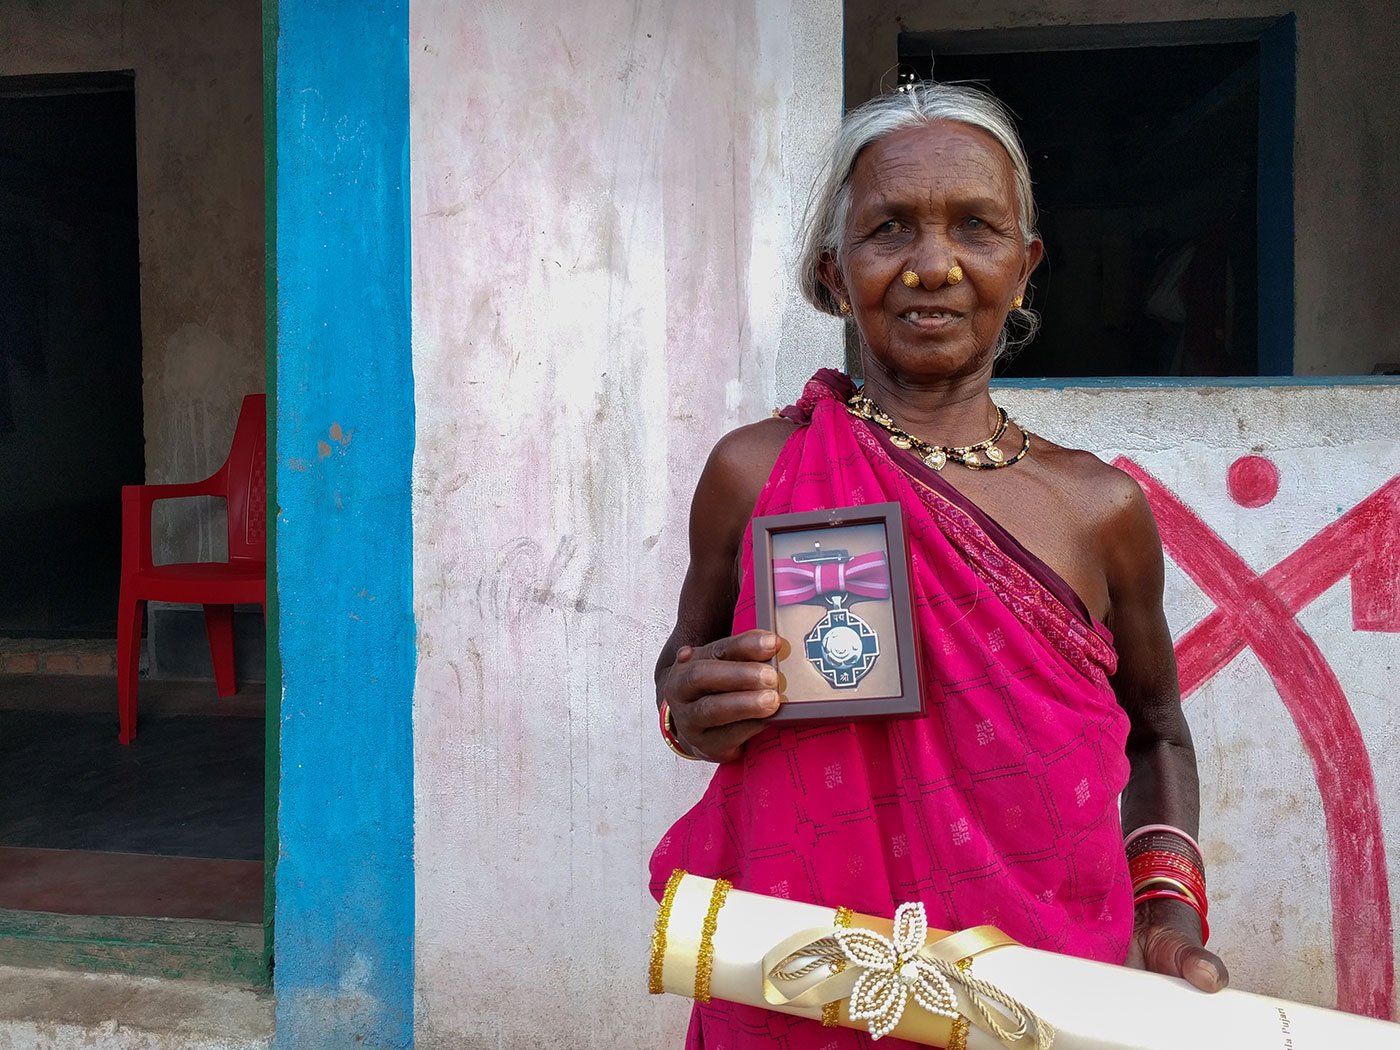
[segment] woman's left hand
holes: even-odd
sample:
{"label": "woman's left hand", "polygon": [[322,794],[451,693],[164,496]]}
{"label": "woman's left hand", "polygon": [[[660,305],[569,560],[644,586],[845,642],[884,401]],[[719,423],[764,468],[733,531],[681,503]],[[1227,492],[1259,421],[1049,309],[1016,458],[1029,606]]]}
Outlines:
{"label": "woman's left hand", "polygon": [[1202,946],[1200,921],[1190,906],[1170,899],[1145,902],[1136,908],[1134,929],[1126,966],[1183,978],[1197,988],[1207,992],[1221,991],[1229,984],[1228,970],[1222,960]]}

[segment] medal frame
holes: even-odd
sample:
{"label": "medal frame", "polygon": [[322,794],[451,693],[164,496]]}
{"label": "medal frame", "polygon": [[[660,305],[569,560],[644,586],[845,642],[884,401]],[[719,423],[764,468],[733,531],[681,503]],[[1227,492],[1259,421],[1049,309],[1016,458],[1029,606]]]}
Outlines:
{"label": "medal frame", "polygon": [[[926,712],[919,674],[917,635],[909,583],[909,555],[900,503],[890,502],[837,509],[762,516],[752,519],[751,530],[753,556],[756,627],[777,633],[784,644],[771,663],[779,672],[779,692],[784,702],[768,721],[792,724],[917,717]],[[857,617],[874,606],[888,606],[894,629],[880,632],[878,661],[891,661],[897,669],[897,682],[876,695],[852,696],[851,687],[841,688],[827,682],[825,688],[808,680],[802,687],[791,684],[783,666],[796,659],[805,659],[808,636],[788,637],[780,629],[774,582],[775,544],[787,546],[794,534],[818,544],[829,530],[870,525],[882,526],[891,593],[887,599],[864,599],[826,608],[811,602],[800,607],[812,609],[814,622],[824,622],[837,607]]]}

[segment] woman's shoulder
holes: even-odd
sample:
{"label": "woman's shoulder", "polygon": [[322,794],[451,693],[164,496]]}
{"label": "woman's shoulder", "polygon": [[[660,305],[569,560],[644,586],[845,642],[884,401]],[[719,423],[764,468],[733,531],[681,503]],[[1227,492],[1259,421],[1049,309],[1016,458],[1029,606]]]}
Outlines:
{"label": "woman's shoulder", "polygon": [[784,447],[798,427],[788,419],[776,416],[737,428],[721,437],[711,452],[702,476],[701,489],[711,489],[715,496],[751,509],[767,481]]}
{"label": "woman's shoulder", "polygon": [[1070,500],[1084,511],[1083,517],[1101,528],[1133,534],[1147,529],[1155,536],[1155,528],[1145,496],[1135,479],[1090,451],[1063,446],[1035,434],[1033,438],[1032,453]]}
{"label": "woman's shoulder", "polygon": [[690,531],[692,564],[708,564],[728,574],[755,506],[787,440],[797,428],[785,419],[769,419],[740,428],[727,434],[716,443],[701,474],[691,506]]}

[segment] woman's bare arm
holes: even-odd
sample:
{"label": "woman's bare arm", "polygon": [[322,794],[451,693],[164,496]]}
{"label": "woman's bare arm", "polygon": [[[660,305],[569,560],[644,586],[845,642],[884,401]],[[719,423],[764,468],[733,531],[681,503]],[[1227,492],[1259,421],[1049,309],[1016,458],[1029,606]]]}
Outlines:
{"label": "woman's bare arm", "polygon": [[[1111,684],[1131,723],[1126,749],[1131,773],[1122,797],[1122,821],[1125,832],[1149,824],[1169,824],[1197,836],[1199,816],[1199,788],[1194,747],[1182,708],[1172,639],[1163,609],[1164,563],[1160,539],[1147,502],[1135,481],[1113,470],[1110,512],[1104,532],[1105,571],[1110,597],[1110,622],[1120,663]],[[1225,964],[1201,946],[1200,920],[1186,904],[1160,899],[1139,906],[1131,963],[1182,977],[1206,991],[1219,990],[1229,981]]]}
{"label": "woman's bare arm", "polygon": [[767,662],[778,650],[775,636],[757,631],[729,637],[738,587],[738,555],[755,503],[794,425],[784,420],[771,419],[736,430],[722,439],[713,450],[699,480],[690,513],[690,560],[680,597],[675,627],[663,648],[656,668],[657,702],[667,701],[679,738],[696,756],[724,762],[737,757],[747,739],[763,728],[762,719],[777,709],[776,672]]}

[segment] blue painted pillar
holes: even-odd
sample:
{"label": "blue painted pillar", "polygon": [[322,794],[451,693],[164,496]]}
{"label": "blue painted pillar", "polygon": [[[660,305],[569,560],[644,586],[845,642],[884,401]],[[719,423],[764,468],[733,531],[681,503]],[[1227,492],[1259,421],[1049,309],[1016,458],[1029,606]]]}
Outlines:
{"label": "blue painted pillar", "polygon": [[283,691],[281,706],[280,855],[276,879],[274,968],[278,1048],[401,1048],[413,1045],[413,814],[411,712],[415,658],[412,605],[410,476],[414,437],[414,396],[410,349],[407,0],[362,4],[331,0],[277,0],[275,91],[276,194],[277,558]]}

